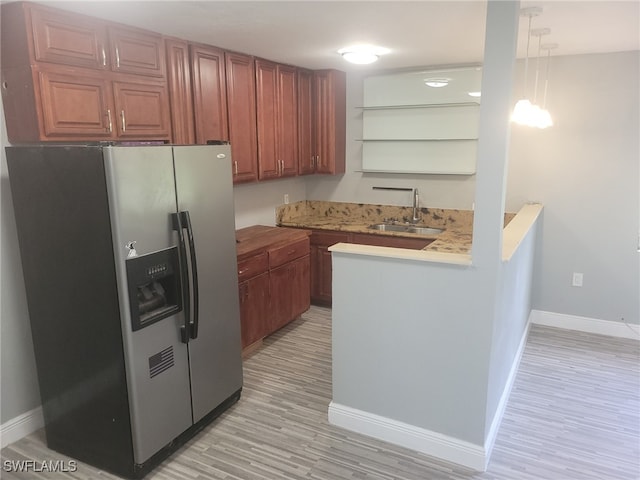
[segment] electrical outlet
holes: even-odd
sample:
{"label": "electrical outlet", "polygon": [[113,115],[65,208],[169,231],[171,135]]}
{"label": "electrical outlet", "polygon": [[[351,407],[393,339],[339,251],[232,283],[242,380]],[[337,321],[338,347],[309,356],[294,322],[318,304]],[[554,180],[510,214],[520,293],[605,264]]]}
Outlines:
{"label": "electrical outlet", "polygon": [[583,273],[574,272],[573,274],[572,281],[572,286],[578,287],[582,287],[583,285]]}
{"label": "electrical outlet", "polygon": [[289,204],[289,194],[284,194],[284,204]]}

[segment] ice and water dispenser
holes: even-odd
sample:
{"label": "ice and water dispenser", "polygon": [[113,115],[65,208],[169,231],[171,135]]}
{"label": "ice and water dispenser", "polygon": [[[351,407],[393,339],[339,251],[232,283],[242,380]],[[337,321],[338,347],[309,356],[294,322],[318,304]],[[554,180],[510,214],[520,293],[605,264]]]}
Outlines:
{"label": "ice and water dispenser", "polygon": [[182,301],[179,263],[177,246],[171,248],[144,255],[127,258],[126,264],[132,327],[133,331],[139,330],[178,312],[182,310]]}

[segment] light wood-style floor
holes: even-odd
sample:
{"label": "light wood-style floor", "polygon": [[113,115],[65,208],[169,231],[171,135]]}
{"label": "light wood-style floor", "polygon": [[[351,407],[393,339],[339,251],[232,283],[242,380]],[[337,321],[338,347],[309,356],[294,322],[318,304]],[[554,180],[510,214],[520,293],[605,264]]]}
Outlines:
{"label": "light wood-style floor", "polygon": [[[639,342],[536,326],[532,328],[487,472],[479,473],[334,427],[327,423],[327,408],[331,398],[331,310],[313,306],[305,315],[266,340],[265,346],[246,361],[244,394],[237,404],[147,477],[156,480],[347,479],[386,479],[421,480],[425,479],[604,480],[631,480],[640,478],[640,370]],[[39,431],[2,450],[2,461],[28,459],[38,462],[67,459],[45,447],[43,431]],[[81,463],[76,473],[45,474],[0,472],[2,479],[48,478],[55,479],[116,479],[112,476]]]}

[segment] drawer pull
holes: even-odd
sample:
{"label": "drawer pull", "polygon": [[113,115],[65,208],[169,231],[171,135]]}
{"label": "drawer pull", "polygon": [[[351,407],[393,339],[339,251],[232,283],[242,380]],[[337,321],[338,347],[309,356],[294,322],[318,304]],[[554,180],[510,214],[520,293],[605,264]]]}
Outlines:
{"label": "drawer pull", "polygon": [[241,275],[248,272],[251,269],[247,268],[246,269],[240,270],[239,270],[238,274]]}

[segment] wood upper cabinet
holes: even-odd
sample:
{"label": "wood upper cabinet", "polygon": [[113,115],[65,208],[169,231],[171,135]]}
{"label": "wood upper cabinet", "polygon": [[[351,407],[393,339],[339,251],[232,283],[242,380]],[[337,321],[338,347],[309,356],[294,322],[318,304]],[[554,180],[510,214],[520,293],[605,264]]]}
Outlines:
{"label": "wood upper cabinet", "polygon": [[296,72],[295,67],[277,64],[266,60],[256,59],[256,96],[259,179],[264,179],[297,175],[297,105]]}
{"label": "wood upper cabinet", "polygon": [[191,83],[191,68],[188,42],[177,39],[165,39],[165,45],[168,82],[173,144],[186,145],[195,144],[194,114],[193,101]]}
{"label": "wood upper cabinet", "polygon": [[115,119],[115,113],[110,82],[99,76],[80,76],[69,73],[59,73],[55,71],[37,71],[41,108],[43,132],[46,137],[82,137],[101,138],[107,140],[114,137]]}
{"label": "wood upper cabinet", "polygon": [[299,161],[298,168],[300,174],[322,173],[327,174],[340,174],[345,172],[346,124],[346,77],[343,71],[331,70],[313,71],[298,69],[298,123]]}
{"label": "wood upper cabinet", "polygon": [[10,142],[113,140],[122,139],[171,140],[169,98],[165,77],[165,63],[164,44],[160,35],[34,4],[18,2],[2,5],[1,28],[2,93],[8,134]]}
{"label": "wood upper cabinet", "polygon": [[314,110],[313,70],[298,69],[297,73],[298,127],[298,173],[302,175],[315,173],[315,133]]}
{"label": "wood upper cabinet", "polygon": [[109,69],[109,49],[106,24],[82,15],[52,9],[35,5],[30,5],[27,10],[30,15],[33,41],[34,60],[41,62],[50,62],[99,69]]}
{"label": "wood upper cabinet", "polygon": [[23,4],[31,21],[31,29],[33,37],[33,52],[34,60],[40,62],[49,62],[103,70],[108,69],[117,72],[165,78],[165,57],[163,40],[161,35],[135,28],[122,26],[83,15],[63,11],[32,4]]}
{"label": "wood upper cabinet", "polygon": [[297,109],[297,72],[295,67],[284,65],[278,65],[277,69],[278,103],[278,133],[277,137],[278,153],[279,158],[282,162],[281,172],[281,176],[292,176],[297,175],[298,169],[298,142]]}
{"label": "wood upper cabinet", "polygon": [[161,84],[155,85],[148,83],[115,81],[113,85],[117,132],[119,138],[151,138],[155,139],[164,138],[171,139],[171,122],[169,109],[168,92],[166,86]]}
{"label": "wood upper cabinet", "polygon": [[194,108],[195,126],[195,136],[197,144],[205,144],[210,140],[229,140],[226,82],[224,51],[213,47],[191,44],[191,62]]}
{"label": "wood upper cabinet", "polygon": [[258,163],[259,179],[274,178],[280,176],[281,163],[278,153],[277,137],[278,133],[278,104],[277,67],[275,63],[257,58],[255,62],[256,74],[256,105],[258,148]]}
{"label": "wood upper cabinet", "polygon": [[337,174],[345,172],[346,124],[346,76],[344,72],[333,70],[314,71],[315,110],[314,115],[316,135],[315,148],[315,169],[316,173]]}
{"label": "wood upper cabinet", "polygon": [[233,167],[233,183],[250,182],[258,180],[257,150],[256,111],[255,90],[256,82],[254,60],[252,56],[229,52],[225,52],[225,57],[227,88],[227,98],[229,129]]}
{"label": "wood upper cabinet", "polygon": [[161,35],[137,29],[114,25],[108,26],[111,54],[111,67],[114,72],[153,76],[162,78],[166,77],[164,43]]}

